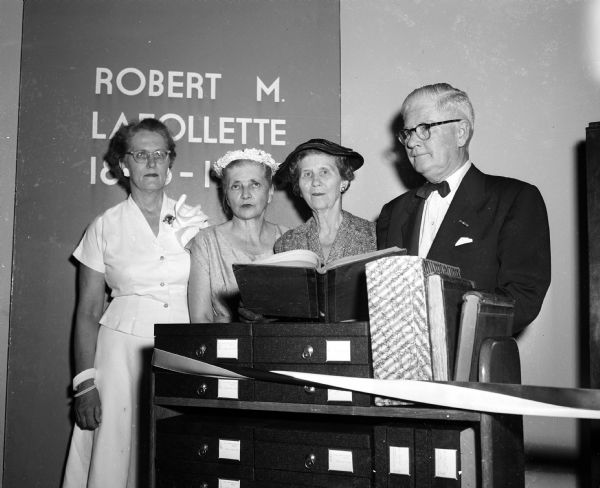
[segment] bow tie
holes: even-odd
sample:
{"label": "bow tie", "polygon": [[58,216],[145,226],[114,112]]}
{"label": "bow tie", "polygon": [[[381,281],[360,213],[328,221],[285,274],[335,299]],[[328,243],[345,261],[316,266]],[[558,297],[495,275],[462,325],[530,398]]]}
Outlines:
{"label": "bow tie", "polygon": [[435,183],[427,182],[421,187],[417,191],[417,196],[422,198],[427,199],[429,195],[433,192],[437,191],[442,198],[444,198],[450,193],[450,189],[449,185],[447,181],[441,181],[443,182]]}

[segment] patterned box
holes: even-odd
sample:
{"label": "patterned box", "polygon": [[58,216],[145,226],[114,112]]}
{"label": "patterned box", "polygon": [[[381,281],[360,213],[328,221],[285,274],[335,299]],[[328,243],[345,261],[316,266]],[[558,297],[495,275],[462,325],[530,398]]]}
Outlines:
{"label": "patterned box", "polygon": [[[432,362],[427,305],[426,277],[432,274],[439,274],[460,279],[460,268],[413,256],[393,256],[379,259],[366,264],[373,370],[374,377],[381,379],[433,380]],[[405,402],[378,397],[374,400],[376,405],[397,405]]]}

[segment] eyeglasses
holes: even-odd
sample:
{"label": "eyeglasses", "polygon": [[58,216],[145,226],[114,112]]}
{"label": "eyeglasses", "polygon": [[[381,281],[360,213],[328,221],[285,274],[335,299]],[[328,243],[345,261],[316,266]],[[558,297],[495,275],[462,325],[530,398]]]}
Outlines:
{"label": "eyeglasses", "polygon": [[405,145],[413,132],[422,140],[428,140],[431,134],[430,131],[431,127],[460,121],[463,119],[453,119],[444,121],[432,123],[422,123],[413,128],[400,130],[397,136],[400,142]]}
{"label": "eyeglasses", "polygon": [[138,151],[130,151],[125,153],[131,155],[132,155],[135,161],[140,164],[147,164],[150,158],[154,161],[159,164],[164,163],[169,159],[170,151],[158,150],[150,152],[143,150]]}

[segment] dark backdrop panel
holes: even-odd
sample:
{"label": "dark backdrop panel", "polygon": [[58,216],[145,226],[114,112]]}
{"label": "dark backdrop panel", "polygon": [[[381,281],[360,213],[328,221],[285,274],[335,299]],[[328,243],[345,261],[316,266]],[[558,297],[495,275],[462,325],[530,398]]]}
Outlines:
{"label": "dark backdrop panel", "polygon": [[[205,176],[206,161],[212,161],[228,150],[244,146],[261,147],[280,159],[299,143],[311,137],[340,138],[339,0],[53,0],[28,0],[24,6],[16,219],[13,273],[14,279],[10,337],[4,486],[35,487],[59,486],[71,428],[68,390],[71,377],[71,334],[75,295],[75,268],[68,259],[89,221],[101,211],[125,198],[124,191],[108,179],[101,163],[108,139],[120,117],[135,118],[144,113],[161,117],[179,135],[173,181],[167,191],[173,198],[187,192],[189,203],[200,204],[216,223],[223,219],[214,182]],[[292,227],[301,221],[293,204],[280,192],[269,209],[269,219]],[[112,80],[97,84],[98,71]],[[257,77],[265,87],[258,101]],[[197,89],[202,79],[202,97]]]}

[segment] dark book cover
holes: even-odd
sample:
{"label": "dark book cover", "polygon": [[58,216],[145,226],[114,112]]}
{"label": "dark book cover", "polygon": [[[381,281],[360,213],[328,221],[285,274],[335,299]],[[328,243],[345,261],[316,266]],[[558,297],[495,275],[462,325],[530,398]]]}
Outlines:
{"label": "dark book cover", "polygon": [[267,316],[282,318],[308,319],[316,321],[335,322],[350,320],[369,320],[365,268],[365,264],[385,256],[405,254],[406,250],[397,248],[387,249],[344,258],[325,267],[318,268],[275,264],[277,257],[286,253],[269,257],[269,265],[259,262],[244,264],[234,264],[233,268],[240,292],[243,306],[254,312]]}
{"label": "dark book cover", "polygon": [[243,306],[256,313],[267,316],[319,320],[320,303],[323,301],[320,283],[323,277],[313,268],[306,268],[253,264],[234,264],[233,268],[240,292]]}

